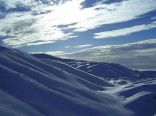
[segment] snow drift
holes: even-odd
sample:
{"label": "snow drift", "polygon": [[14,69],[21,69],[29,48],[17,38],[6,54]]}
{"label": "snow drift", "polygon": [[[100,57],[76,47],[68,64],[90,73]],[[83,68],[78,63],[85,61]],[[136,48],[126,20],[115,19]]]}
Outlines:
{"label": "snow drift", "polygon": [[153,116],[156,112],[156,85],[155,72],[143,72],[132,70],[117,64],[105,63],[90,62],[86,61],[81,61],[69,59],[63,59],[43,54],[38,54],[32,55],[22,52],[18,50],[4,47],[0,46],[0,115],[5,116]]}
{"label": "snow drift", "polygon": [[114,86],[103,79],[99,77],[91,75],[82,71],[75,69],[67,65],[63,65],[58,62],[51,62],[43,59],[39,59],[33,56],[19,51],[14,49],[4,48],[6,47],[0,47],[0,108],[0,115],[15,116],[33,116],[35,115],[40,116],[44,115],[45,116],[131,116],[133,113],[122,106],[118,100],[112,96],[108,94],[97,92],[100,91],[105,90],[105,87],[109,87]]}

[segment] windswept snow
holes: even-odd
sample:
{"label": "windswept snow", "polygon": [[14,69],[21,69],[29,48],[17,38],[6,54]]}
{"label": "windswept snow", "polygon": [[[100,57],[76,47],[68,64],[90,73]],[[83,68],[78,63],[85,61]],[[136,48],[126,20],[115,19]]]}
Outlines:
{"label": "windswept snow", "polygon": [[126,68],[118,64],[104,63],[91,62],[74,60],[62,59],[42,54],[35,55],[31,55],[17,50],[4,47],[0,47],[0,115],[5,116],[153,116],[156,112],[156,78],[154,78],[154,72],[152,73],[152,77],[147,78],[148,72],[144,73]]}
{"label": "windswept snow", "polygon": [[[3,103],[2,99],[0,103],[1,105],[1,111],[5,106],[7,111],[3,112],[0,112],[0,116],[4,114],[10,116],[24,115],[31,116],[37,115],[54,116],[126,116],[130,116],[134,114],[131,111],[123,107],[120,102],[118,102],[115,98],[110,95],[97,92],[99,90],[105,90],[105,87],[109,87],[114,86],[102,78],[95,76],[91,75],[82,71],[80,71],[62,63],[56,62],[51,62],[43,59],[39,59],[33,56],[16,50],[8,49],[7,50],[1,47],[0,56],[0,88],[3,92],[1,93],[11,97],[6,97],[7,103]],[[6,106],[11,106],[15,108],[12,108]],[[20,105],[23,104],[21,109]]]}

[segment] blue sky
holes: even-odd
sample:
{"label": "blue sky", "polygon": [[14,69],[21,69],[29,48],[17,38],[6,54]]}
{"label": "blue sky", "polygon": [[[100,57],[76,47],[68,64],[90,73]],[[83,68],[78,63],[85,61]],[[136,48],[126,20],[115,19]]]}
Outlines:
{"label": "blue sky", "polygon": [[31,53],[48,53],[48,54],[60,57],[81,59],[95,61],[101,61],[108,62],[119,63],[131,68],[137,69],[141,69],[156,70],[156,6],[156,0],[0,0],[0,45],[8,46],[12,47]]}

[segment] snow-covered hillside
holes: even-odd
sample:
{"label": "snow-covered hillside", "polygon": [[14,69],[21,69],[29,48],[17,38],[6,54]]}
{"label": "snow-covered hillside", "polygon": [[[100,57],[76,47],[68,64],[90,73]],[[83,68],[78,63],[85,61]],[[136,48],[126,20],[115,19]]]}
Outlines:
{"label": "snow-covered hillside", "polygon": [[[104,63],[99,63],[82,61],[70,60],[62,59],[46,55],[32,55],[13,49],[2,47],[0,47],[0,116],[154,116],[154,113],[156,113],[156,78],[152,77],[147,78],[147,73],[145,78],[140,77],[141,72],[128,69],[120,65],[114,64]],[[104,66],[106,68],[97,68]],[[102,74],[101,76],[102,69],[104,69]],[[106,71],[105,69],[110,69]],[[114,75],[118,75],[117,77]]]}
{"label": "snow-covered hillside", "polygon": [[63,59],[52,56],[45,54],[33,54],[34,56],[39,58],[53,60],[63,62],[79,70],[81,70],[90,74],[97,75],[95,76],[101,77],[107,79],[117,79],[121,78],[125,79],[136,80],[144,78],[150,78],[148,77],[156,78],[156,71],[139,71],[130,69],[123,66],[119,64],[110,63],[102,62],[94,62],[78,60],[70,59]]}

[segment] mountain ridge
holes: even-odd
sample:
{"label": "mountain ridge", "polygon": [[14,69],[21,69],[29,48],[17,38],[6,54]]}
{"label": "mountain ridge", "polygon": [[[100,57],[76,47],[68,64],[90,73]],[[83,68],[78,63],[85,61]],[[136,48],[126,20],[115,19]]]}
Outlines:
{"label": "mountain ridge", "polygon": [[[13,98],[18,99],[18,104],[22,103],[27,104],[27,107],[35,109],[32,111],[25,111],[25,107],[23,105],[23,109],[20,109],[19,106],[14,108],[15,104],[11,102],[7,101],[6,103],[0,102],[1,106],[10,106],[10,112],[6,111],[4,112],[0,112],[0,115],[10,115],[12,110],[14,112],[16,112],[15,115],[28,115],[30,116],[35,114],[33,113],[38,113],[41,115],[52,116],[50,115],[57,116],[67,115],[82,116],[96,116],[94,115],[102,116],[106,115],[107,116],[125,116],[123,115],[131,116],[132,112],[125,108],[112,96],[108,94],[103,94],[96,91],[100,89],[100,82],[102,87],[113,86],[101,78],[99,77],[89,75],[85,73],[87,78],[79,77],[75,73],[71,74],[67,73],[67,72],[54,67],[31,55],[12,49],[7,49],[1,48],[0,63],[0,90],[3,91]],[[14,103],[16,101],[13,99]]]}
{"label": "mountain ridge", "polygon": [[[68,60],[50,56],[46,55],[46,59],[42,54],[42,58],[15,49],[3,47],[0,47],[0,111],[0,115],[5,116],[35,116],[33,115],[42,116],[154,116],[156,113],[155,109],[156,105],[156,99],[155,101],[156,92],[155,90],[156,86],[156,82],[155,73],[145,72],[144,73],[129,69],[117,64],[105,63],[93,62],[78,60]],[[111,71],[107,71],[107,75],[99,76],[102,68],[105,70],[110,67]],[[138,73],[144,75],[141,77],[138,76]],[[115,72],[112,77],[113,71]],[[101,69],[97,68],[100,67]]]}
{"label": "mountain ridge", "polygon": [[[150,73],[150,76],[155,78],[156,76],[156,71],[144,71],[134,70],[126,67],[119,64],[113,63],[100,62],[92,61],[87,61],[71,59],[59,58],[55,57],[51,55],[45,54],[31,54],[34,56],[38,58],[53,60],[60,61],[60,62],[64,62],[69,65],[75,68],[91,74],[101,77],[108,78],[106,77],[111,78],[115,78],[124,77],[122,78],[126,77],[136,79],[147,78],[149,75]],[[89,66],[86,65],[90,64],[89,65]],[[91,68],[88,68],[89,67]]]}

